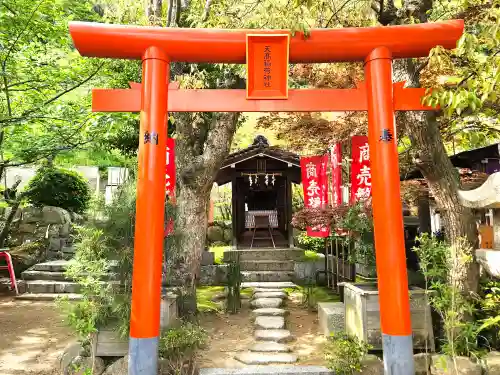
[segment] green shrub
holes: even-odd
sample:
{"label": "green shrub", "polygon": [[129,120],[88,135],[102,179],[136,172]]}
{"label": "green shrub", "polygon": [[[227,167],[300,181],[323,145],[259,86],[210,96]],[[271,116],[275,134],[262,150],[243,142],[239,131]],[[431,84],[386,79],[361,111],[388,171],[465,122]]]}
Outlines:
{"label": "green shrub", "polygon": [[345,333],[339,333],[337,334],[332,334],[325,346],[325,358],[328,368],[338,375],[350,375],[362,371],[362,362],[363,358],[371,348],[368,344],[354,336],[349,335]]}
{"label": "green shrub", "polygon": [[82,176],[75,172],[51,167],[44,167],[39,169],[34,177],[30,181],[24,193],[24,195],[30,203],[37,207],[48,206],[54,206],[78,213],[85,211],[88,206],[91,196],[89,187],[86,180]]}
{"label": "green shrub", "polygon": [[323,238],[312,237],[308,236],[304,231],[297,236],[297,240],[299,247],[305,250],[307,250],[315,252],[323,253],[325,249],[325,239]]}
{"label": "green shrub", "polygon": [[208,337],[206,331],[196,325],[189,323],[185,323],[177,328],[170,328],[161,334],[159,348],[159,356],[164,360],[163,365],[169,366],[168,373],[177,375],[192,374],[194,369],[195,363],[194,363],[196,352],[206,344]]}

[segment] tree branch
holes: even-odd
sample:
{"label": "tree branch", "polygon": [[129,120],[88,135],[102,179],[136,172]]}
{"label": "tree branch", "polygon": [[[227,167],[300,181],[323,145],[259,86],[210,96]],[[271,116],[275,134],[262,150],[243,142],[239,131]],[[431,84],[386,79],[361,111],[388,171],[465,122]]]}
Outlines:
{"label": "tree branch", "polygon": [[202,17],[202,22],[206,22],[207,21],[209,17],[210,9],[212,2],[212,0],[206,0],[204,9]]}

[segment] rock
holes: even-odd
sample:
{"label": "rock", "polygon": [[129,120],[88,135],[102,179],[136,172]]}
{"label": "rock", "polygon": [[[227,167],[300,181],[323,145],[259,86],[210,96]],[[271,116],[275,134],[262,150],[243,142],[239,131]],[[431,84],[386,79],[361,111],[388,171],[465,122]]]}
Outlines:
{"label": "rock", "polygon": [[288,313],[288,311],[280,308],[260,308],[253,310],[253,312],[256,316],[286,316]]}
{"label": "rock", "polygon": [[42,211],[40,208],[32,207],[26,207],[23,211],[23,222],[26,223],[35,223],[41,221],[43,217]]}
{"label": "rock", "polygon": [[84,355],[85,351],[80,342],[74,342],[67,345],[58,358],[58,365],[59,369],[62,374],[66,375],[68,374],[67,370],[70,364],[74,361],[76,357]]}
{"label": "rock", "polygon": [[[466,357],[458,356],[453,359],[451,357],[442,355],[432,355],[431,374],[434,375],[482,375],[482,369],[479,363],[473,362],[470,358]],[[455,368],[455,364],[456,362],[456,371]]]}
{"label": "rock", "polygon": [[224,229],[223,234],[225,244],[226,243],[231,243],[233,236],[232,229]]}
{"label": "rock", "polygon": [[221,285],[226,280],[227,276],[227,265],[213,265],[201,266],[200,277],[200,284],[204,286],[211,285]]}
{"label": "rock", "polygon": [[486,375],[496,375],[500,374],[500,352],[492,351],[487,354],[483,359],[485,365]]}
{"label": "rock", "polygon": [[284,344],[275,342],[259,342],[255,344],[250,348],[250,351],[255,352],[290,352],[291,348]]}
{"label": "rock", "polygon": [[32,223],[21,223],[18,228],[17,231],[21,233],[35,233],[36,229],[37,229],[36,224]]}
{"label": "rock", "polygon": [[280,343],[292,341],[293,337],[290,332],[290,331],[282,329],[278,329],[274,330],[257,330],[254,332],[254,336],[257,341],[271,341]]}
{"label": "rock", "polygon": [[428,375],[430,370],[431,360],[431,355],[426,353],[420,353],[414,355],[415,373],[415,375]]}
{"label": "rock", "polygon": [[46,206],[42,208],[43,221],[48,224],[64,224],[71,221],[71,218],[68,212],[62,208],[49,206]]}
{"label": "rock", "polygon": [[283,300],[279,298],[262,298],[258,299],[254,299],[251,303],[251,306],[255,308],[276,308],[280,307],[283,303]]}
{"label": "rock", "polygon": [[73,375],[85,375],[89,373],[88,371],[91,370],[91,375],[102,375],[105,369],[105,364],[103,359],[99,357],[92,358],[90,357],[77,356],[71,363],[64,374]]}
{"label": "rock", "polygon": [[366,375],[384,375],[384,367],[383,363],[376,355],[368,354],[363,358],[362,363],[362,370],[361,374]]}
{"label": "rock", "polygon": [[126,356],[119,359],[106,368],[106,369],[103,374],[104,375],[128,375],[128,356]]}
{"label": "rock", "polygon": [[253,296],[254,299],[265,298],[283,298],[281,299],[287,298],[287,294],[284,292],[280,292],[263,292],[255,293]]}
{"label": "rock", "polygon": [[66,223],[61,225],[60,226],[58,235],[61,237],[67,237],[70,235],[71,227],[71,223],[69,222]]}
{"label": "rock", "polygon": [[284,363],[295,363],[297,360],[297,356],[287,353],[260,353],[248,352],[246,353],[240,353],[235,356],[235,359],[239,361],[248,365],[262,365]]}
{"label": "rock", "polygon": [[207,229],[207,238],[209,243],[220,242],[224,242],[224,230],[221,228],[217,226],[212,226]]}
{"label": "rock", "polygon": [[283,317],[279,316],[257,316],[255,323],[258,329],[284,329],[285,327],[285,322]]}
{"label": "rock", "polygon": [[202,255],[201,264],[202,266],[209,265],[213,265],[215,261],[214,253],[209,251],[203,251]]}
{"label": "rock", "polygon": [[227,297],[227,296],[226,292],[222,292],[220,293],[216,293],[211,299],[212,302],[220,302],[226,299]]}

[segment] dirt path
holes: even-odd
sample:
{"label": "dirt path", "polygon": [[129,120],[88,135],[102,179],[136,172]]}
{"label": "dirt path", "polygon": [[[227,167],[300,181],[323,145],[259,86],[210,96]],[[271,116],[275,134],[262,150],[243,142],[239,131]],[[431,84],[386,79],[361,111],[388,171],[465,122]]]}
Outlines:
{"label": "dirt path", "polygon": [[74,336],[71,330],[62,322],[62,318],[54,304],[50,302],[37,302],[16,300],[10,296],[0,294],[0,375],[54,375],[59,373],[57,367],[57,358],[66,345],[74,340]]}
{"label": "dirt path", "polygon": [[[221,367],[232,368],[245,367],[245,365],[233,358],[238,352],[246,352],[254,341],[253,336],[254,328],[251,310],[247,301],[243,299],[241,311],[236,315],[222,314],[207,314],[200,318],[201,325],[209,333],[209,341],[207,347],[200,352],[198,366],[212,368]],[[319,332],[317,317],[317,312],[311,312],[301,306],[298,297],[291,296],[287,303],[286,309],[290,311],[287,318],[288,328],[296,340],[289,344],[293,352],[299,356],[296,365],[324,365],[323,345],[327,341]]]}

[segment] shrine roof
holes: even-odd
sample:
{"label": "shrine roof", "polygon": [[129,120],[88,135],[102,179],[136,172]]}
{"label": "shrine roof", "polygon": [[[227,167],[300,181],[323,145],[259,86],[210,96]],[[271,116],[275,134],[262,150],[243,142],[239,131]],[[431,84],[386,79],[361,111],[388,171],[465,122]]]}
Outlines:
{"label": "shrine roof", "polygon": [[255,139],[252,145],[244,149],[231,154],[226,158],[221,168],[222,169],[249,159],[260,156],[267,156],[300,168],[300,156],[296,154],[279,148],[275,146],[270,146],[268,140],[263,136],[258,135]]}
{"label": "shrine roof", "polygon": [[[474,149],[461,152],[451,156],[449,158],[452,163],[454,167],[461,168],[475,169],[475,168],[479,162],[480,164],[482,160],[489,159],[500,159],[500,143],[496,143],[491,145]],[[415,179],[423,178],[421,172],[415,169],[405,174],[402,174],[400,178],[401,181],[405,181]]]}
{"label": "shrine roof", "polygon": [[283,169],[291,169],[295,170],[293,182],[300,183],[300,155],[287,151],[275,146],[271,146],[268,141],[264,136],[260,135],[254,139],[253,144],[246,148],[230,154],[224,161],[217,175],[216,182],[221,185],[231,181],[230,175],[238,163],[242,163],[251,159],[256,158],[266,157],[277,161],[283,163]]}

